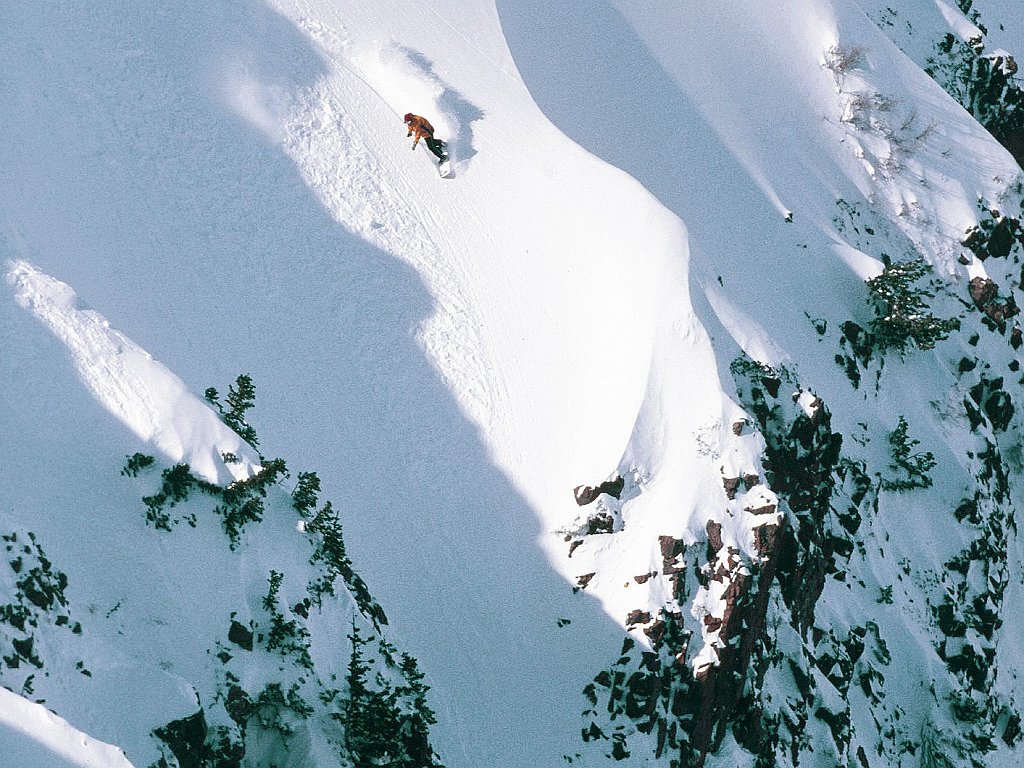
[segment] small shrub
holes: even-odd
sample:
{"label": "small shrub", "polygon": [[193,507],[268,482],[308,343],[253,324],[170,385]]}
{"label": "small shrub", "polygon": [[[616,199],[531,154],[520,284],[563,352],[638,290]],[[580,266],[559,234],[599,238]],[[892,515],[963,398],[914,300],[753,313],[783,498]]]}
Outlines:
{"label": "small shrub", "polygon": [[283,577],[282,573],[271,570],[268,582],[269,586],[267,595],[263,597],[262,606],[270,615],[270,626],[265,637],[265,646],[267,651],[277,651],[283,656],[293,655],[297,664],[309,670],[313,670],[314,666],[309,650],[309,630],[295,619],[287,620],[279,608],[279,592]]}
{"label": "small shrub", "polygon": [[913,449],[921,443],[908,437],[908,425],[905,418],[901,416],[897,426],[889,435],[892,461],[890,468],[905,476],[900,478],[883,480],[881,484],[884,489],[897,491],[931,487],[932,481],[927,473],[937,465],[932,452],[912,453]]}
{"label": "small shrub", "polygon": [[[156,493],[142,498],[147,509],[146,520],[157,529],[170,531],[177,521],[165,510],[187,499],[191,491],[199,490],[221,500],[213,511],[222,517],[223,528],[230,540],[230,546],[233,551],[239,543],[242,530],[247,523],[262,521],[264,509],[263,500],[267,493],[267,488],[288,474],[287,466],[282,459],[264,460],[260,473],[246,479],[237,481],[225,487],[206,481],[192,474],[188,464],[182,463],[163,470],[161,489]],[[190,524],[195,525],[194,515],[189,520]]]}
{"label": "small shrub", "polygon": [[211,491],[218,487],[198,478],[192,474],[188,463],[180,463],[163,470],[161,477],[162,482],[160,490],[152,495],[143,497],[143,501],[147,508],[147,522],[153,524],[155,528],[170,531],[174,521],[165,509],[186,500],[193,487]]}
{"label": "small shrub", "polygon": [[264,509],[263,500],[266,496],[268,487],[278,482],[281,477],[288,475],[287,465],[282,459],[264,460],[261,471],[251,477],[236,481],[224,488],[213,486],[223,502],[213,510],[222,517],[223,528],[230,540],[230,546],[233,551],[238,546],[242,530],[247,523],[262,521]]}
{"label": "small shrub", "polygon": [[300,720],[305,720],[313,714],[314,710],[299,694],[299,683],[292,684],[286,695],[280,683],[267,684],[254,701],[253,710],[261,727],[270,730],[275,730],[283,736],[290,736],[294,731],[293,719],[289,713]]}
{"label": "small shrub", "polygon": [[865,56],[869,49],[861,45],[844,46],[837,43],[828,49],[825,56],[824,66],[836,76],[837,81],[841,79],[843,75],[862,66],[865,61]]}
{"label": "small shrub", "polygon": [[154,464],[155,457],[137,452],[128,457],[124,467],[120,473],[125,476],[136,477],[140,471]]}

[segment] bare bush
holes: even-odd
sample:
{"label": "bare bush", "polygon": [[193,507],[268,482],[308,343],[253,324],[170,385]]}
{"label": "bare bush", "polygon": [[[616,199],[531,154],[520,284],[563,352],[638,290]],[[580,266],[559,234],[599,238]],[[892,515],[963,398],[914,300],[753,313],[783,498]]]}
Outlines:
{"label": "bare bush", "polygon": [[860,68],[864,63],[868,48],[860,45],[844,46],[836,44],[827,50],[825,55],[824,66],[832,72],[838,84],[842,81],[844,75],[853,70]]}

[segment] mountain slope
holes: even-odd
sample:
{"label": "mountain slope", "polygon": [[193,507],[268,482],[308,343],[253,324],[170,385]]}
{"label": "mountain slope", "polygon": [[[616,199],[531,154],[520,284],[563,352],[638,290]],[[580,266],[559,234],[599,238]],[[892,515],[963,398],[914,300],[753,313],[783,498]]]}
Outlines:
{"label": "mountain slope", "polygon": [[[2,116],[0,231],[10,290],[2,308],[6,382],[0,430],[16,449],[0,477],[12,529],[33,531],[97,615],[85,634],[109,632],[125,578],[138,587],[122,613],[162,645],[161,621],[197,633],[201,660],[244,590],[263,589],[268,570],[305,573],[309,562],[285,499],[242,543],[223,597],[199,613],[174,591],[192,573],[224,569],[215,520],[194,552],[183,526],[167,536],[146,527],[139,483],[118,476],[126,454],[155,452],[164,466],[187,460],[208,481],[245,477],[260,463],[193,394],[247,371],[261,388],[257,422],[264,450],[319,472],[325,497],[338,502],[352,560],[393,621],[389,636],[421,661],[438,715],[433,741],[446,765],[597,765],[618,757],[634,764],[916,764],[924,759],[1016,764],[1019,644],[1006,631],[1020,583],[1013,511],[1019,503],[1014,294],[1019,288],[1019,169],[1005,148],[923,70],[941,35],[971,36],[970,4],[912,3],[896,24],[880,3],[824,0],[740,8],[602,2],[584,9],[544,2],[280,2],[192,3],[159,12],[119,2],[5,9],[0,55],[14,109]],[[961,327],[933,349],[879,350],[881,326],[864,281],[917,257],[934,269],[929,310]],[[152,760],[152,729],[188,712],[186,688],[175,712],[138,711],[138,723],[83,712],[70,681],[51,705],[74,725],[126,749],[131,760]],[[455,179],[440,181],[425,152],[409,153],[399,115],[425,113],[454,150]],[[31,291],[43,283],[80,294],[100,315],[52,312]],[[166,653],[103,641],[94,652],[137,654],[154,681]],[[209,665],[181,651],[182,678],[200,690],[213,684]],[[55,316],[91,317],[105,346],[67,332]],[[97,687],[112,699],[153,684],[131,674]],[[930,454],[929,485],[895,459],[901,426],[913,469]],[[572,488],[608,481],[592,505],[573,503]],[[348,630],[336,623],[314,639],[325,649]],[[158,593],[168,616],[141,606]],[[242,465],[217,460],[241,449]]]}

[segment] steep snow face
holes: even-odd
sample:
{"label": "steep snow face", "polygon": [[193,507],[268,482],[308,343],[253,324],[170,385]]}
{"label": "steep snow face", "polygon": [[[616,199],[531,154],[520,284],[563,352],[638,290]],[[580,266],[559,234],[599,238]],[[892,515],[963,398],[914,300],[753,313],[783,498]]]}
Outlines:
{"label": "steep snow face", "polygon": [[[547,115],[581,145],[632,174],[687,223],[691,276],[698,316],[711,333],[720,372],[739,349],[766,367],[735,366],[742,399],[767,437],[768,472],[762,473],[755,444],[740,461],[714,459],[727,495],[767,483],[782,502],[791,535],[762,524],[737,537],[735,509],[709,484],[711,466],[692,463],[707,445],[694,431],[688,460],[644,461],[665,436],[664,390],[648,396],[620,471],[639,485],[582,522],[572,556],[600,551],[584,568],[586,589],[644,585],[629,619],[642,646],[677,633],[672,652],[691,661],[697,681],[651,669],[650,657],[625,654],[591,687],[590,735],[612,758],[671,752],[682,727],[694,760],[719,749],[723,766],[744,762],[728,746],[725,722],[739,717],[737,738],[762,761],[796,760],[808,715],[823,729],[811,744],[831,744],[839,763],[878,751],[890,765],[914,761],[897,742],[907,738],[929,754],[947,753],[978,762],[989,737],[1015,746],[1018,692],[1005,688],[1006,675],[964,674],[969,658],[1009,658],[1016,643],[980,614],[1006,616],[1019,576],[1016,539],[1000,534],[1020,500],[995,478],[1012,471],[1019,445],[1000,416],[983,439],[974,401],[1007,404],[1001,373],[1017,380],[1014,288],[1020,258],[984,261],[968,234],[981,218],[981,231],[1006,230],[1008,249],[1019,234],[1019,170],[1002,147],[919,67],[945,34],[970,35],[973,23],[947,4],[917,3],[899,11],[921,23],[908,59],[860,4],[844,2],[681,9],[670,3],[606,3],[586,11],[546,2],[500,4],[504,29],[523,77]],[[944,317],[962,313],[969,287],[992,284],[990,296],[973,302],[985,312],[963,316],[963,334],[935,353],[917,352],[885,367],[868,353],[871,383],[861,384],[854,333],[873,313],[863,281],[881,275],[886,260],[924,259],[943,280],[935,306]],[[900,467],[888,455],[901,413],[939,457],[934,493],[884,477]],[[887,704],[868,686],[862,702],[848,681],[865,674],[864,643],[879,646],[874,666],[899,665],[899,676],[933,692],[933,708],[907,690],[886,690]],[[777,622],[788,619],[807,645],[789,645],[796,682],[763,657],[746,670],[747,644],[765,620],[774,624],[771,655],[790,644]],[[660,529],[646,570],[635,569],[635,583],[620,578],[629,533],[644,525]],[[738,648],[722,676],[747,674],[747,701],[708,670],[726,644]],[[988,607],[966,620],[968,640],[959,643],[961,623],[947,621],[954,593]],[[778,557],[781,596],[771,597],[773,567],[750,579],[743,562]],[[910,576],[895,604],[932,606],[890,623],[884,607]],[[907,718],[895,739],[877,741],[871,724]],[[684,489],[657,500],[646,490],[673,475]],[[755,504],[729,497],[741,510],[772,509],[770,495]],[[652,737],[650,744],[618,721],[624,715]],[[694,508],[687,493],[704,480],[707,493]],[[965,526],[964,510],[980,503],[986,510]],[[660,706],[682,717],[676,722],[650,714]],[[947,727],[945,711],[951,701],[960,719]],[[899,643],[901,658],[893,663],[885,649]],[[777,727],[784,721],[797,724],[789,738]],[[708,555],[685,547],[708,540]],[[972,714],[961,707],[965,696],[978,704]],[[983,760],[1016,760],[1008,751]],[[789,412],[790,397],[804,412]],[[684,575],[700,566],[699,580]]]}
{"label": "steep snow face", "polygon": [[31,702],[6,689],[0,688],[0,748],[7,763],[22,768],[132,768],[123,753],[114,746],[98,742],[74,728],[41,705]]}
{"label": "steep snow face", "polygon": [[[195,394],[246,371],[260,385],[259,426],[265,450],[317,471],[342,510],[349,552],[394,621],[394,637],[423,663],[437,712],[436,743],[447,766],[604,764],[609,756],[641,764],[703,759],[726,766],[814,758],[908,764],[942,749],[1014,763],[1020,694],[1011,673],[1021,652],[999,629],[1019,588],[1015,534],[1017,426],[1013,300],[1019,251],[985,259],[962,244],[970,228],[1016,236],[1015,166],[1006,151],[922,69],[937,36],[974,34],[963,4],[919,2],[904,9],[912,35],[879,3],[828,0],[698,8],[657,0],[576,5],[535,0],[399,2],[276,0],[270,3],[187,2],[157,11],[122,2],[5,9],[0,51],[10,109],[0,115],[0,258],[8,260],[0,434],[16,448],[0,475],[11,530],[32,530],[68,576],[84,631],[61,646],[68,670],[83,660],[93,677],[47,683],[46,700],[69,721],[149,762],[156,748],[149,732],[231,690],[212,660],[233,611],[257,624],[268,571],[283,571],[289,606],[311,578],[308,545],[280,488],[273,516],[240,537],[238,557],[197,503],[198,531],[147,529],[140,498],[156,480],[119,478],[124,455],[148,449],[220,482],[252,475],[260,462]],[[961,316],[962,331],[935,349],[881,355],[862,340],[878,329],[864,280],[881,275],[886,262],[919,257],[935,269],[934,312]],[[455,178],[441,181],[426,151],[410,152],[400,115],[426,114],[452,149]],[[343,675],[346,601],[312,629],[317,669]],[[337,764],[339,731],[322,728],[288,759]],[[915,441],[900,466],[891,437],[904,415]],[[570,489],[610,479],[609,490],[580,510]],[[251,664],[246,684],[264,686],[273,665]],[[179,596],[204,573],[204,600]],[[937,463],[926,486],[917,473],[927,452]],[[124,719],[115,702],[136,696],[141,703]]]}
{"label": "steep snow face", "polygon": [[[552,565],[545,550],[565,551],[553,530],[572,522],[572,486],[616,467],[650,382],[653,352],[673,326],[708,353],[699,325],[674,297],[686,293],[685,231],[637,182],[583,152],[547,122],[516,75],[493,8],[453,4],[411,14],[399,4],[228,6],[197,3],[165,14],[112,5],[50,8],[47,20],[14,9],[2,48],[18,119],[5,112],[4,231],[11,262],[25,261],[77,292],[121,334],[158,359],[195,394],[245,371],[271,396],[260,401],[260,433],[276,453],[322,474],[325,498],[343,499],[350,551],[396,622],[396,637],[431,672],[445,760],[453,764],[549,765],[577,747],[579,692],[594,673],[594,656],[617,644],[622,627],[595,600],[571,594],[572,564]],[[103,617],[119,601],[117,583],[134,583],[137,602],[156,588],[143,567],[168,584],[217,568],[210,548],[174,546],[175,566],[153,540],[140,547],[144,507],[118,476],[125,454],[148,449],[149,432],[131,432],[81,388],[66,351],[14,303],[14,284],[8,317],[14,395],[5,403],[4,434],[33,436],[5,473],[16,506],[49,511],[30,526]],[[428,114],[455,146],[456,179],[443,186],[423,151],[410,153],[399,115],[408,108]],[[245,582],[226,577],[230,591],[187,621],[177,613],[160,621],[205,629],[197,653],[206,654]],[[45,458],[66,454],[66,434],[95,434],[89,454],[55,484]],[[151,746],[146,725],[114,737],[91,720],[86,727],[143,755]],[[118,551],[139,553],[131,575],[86,564],[116,562]],[[97,509],[73,540],[65,540],[70,509]],[[152,718],[151,727],[188,714],[188,696]],[[173,419],[179,411],[159,396],[157,412]],[[53,411],[61,416],[36,427],[33,414]],[[206,447],[213,455],[224,448],[208,433]],[[146,655],[146,670],[166,660]]]}

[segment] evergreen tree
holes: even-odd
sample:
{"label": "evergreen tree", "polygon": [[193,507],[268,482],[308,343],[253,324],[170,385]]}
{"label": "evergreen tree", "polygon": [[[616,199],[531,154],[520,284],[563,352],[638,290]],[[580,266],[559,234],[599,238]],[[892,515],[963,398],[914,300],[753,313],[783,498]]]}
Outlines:
{"label": "evergreen tree", "polygon": [[395,689],[410,710],[403,724],[402,737],[404,755],[410,768],[431,768],[437,765],[434,752],[429,742],[429,726],[436,724],[436,715],[426,702],[426,694],[430,687],[423,683],[424,675],[419,669],[415,658],[403,652],[399,669],[408,684]]}
{"label": "evergreen tree", "polygon": [[320,536],[319,545],[310,560],[311,564],[324,563],[325,574],[319,581],[311,585],[310,594],[319,605],[324,593],[335,595],[334,582],[339,575],[353,595],[361,612],[371,620],[377,628],[388,623],[386,615],[380,605],[375,601],[361,577],[356,573],[346,552],[341,521],[328,500],[305,528],[309,533]]}
{"label": "evergreen tree", "polygon": [[269,575],[268,582],[269,586],[267,595],[264,596],[262,603],[264,609],[272,613],[276,609],[280,587],[283,579],[283,574],[272,569]]}
{"label": "evergreen tree", "polygon": [[233,429],[245,440],[254,446],[258,446],[258,441],[255,431],[245,420],[246,412],[255,406],[255,387],[250,376],[243,374],[237,377],[235,385],[229,387],[229,393],[226,399],[228,409],[224,414],[225,423]]}
{"label": "evergreen tree", "polygon": [[319,476],[314,472],[299,472],[296,487],[292,494],[293,506],[298,512],[304,516],[317,505],[318,495],[321,488]]}
{"label": "evergreen tree", "polygon": [[910,341],[921,350],[931,349],[938,342],[960,327],[957,318],[941,319],[930,313],[927,300],[935,296],[928,288],[913,285],[932,272],[931,266],[921,258],[898,262],[892,262],[884,256],[885,266],[881,275],[866,281],[877,316],[870,324],[870,330],[880,351],[895,349],[903,352]]}
{"label": "evergreen tree", "polygon": [[213,387],[207,388],[204,393],[205,399],[217,408],[223,421],[241,437],[252,446],[257,447],[259,443],[255,430],[246,420],[246,412],[254,407],[256,392],[254,383],[249,375],[242,374],[237,377],[235,385],[229,386],[229,392],[226,400],[227,410],[221,402],[218,390]]}
{"label": "evergreen tree", "polygon": [[342,721],[345,729],[345,747],[356,768],[368,768],[379,765],[406,765],[399,761],[401,748],[398,736],[401,724],[399,713],[395,704],[396,695],[381,674],[376,675],[376,689],[371,687],[368,680],[370,668],[362,648],[371,641],[361,637],[355,624],[349,638],[352,644],[352,651],[346,677],[348,696],[343,705]]}

